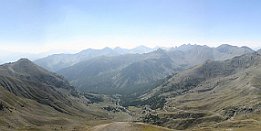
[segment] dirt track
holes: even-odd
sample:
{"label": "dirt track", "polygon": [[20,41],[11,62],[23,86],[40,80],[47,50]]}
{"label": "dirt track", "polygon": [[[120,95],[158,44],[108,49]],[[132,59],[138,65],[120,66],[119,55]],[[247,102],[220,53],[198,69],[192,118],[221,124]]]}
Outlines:
{"label": "dirt track", "polygon": [[105,124],[96,126],[92,128],[91,127],[91,131],[149,131],[147,130],[154,131],[171,131],[169,130],[168,129],[154,126],[148,125],[141,123],[122,122],[112,122],[114,123]]}

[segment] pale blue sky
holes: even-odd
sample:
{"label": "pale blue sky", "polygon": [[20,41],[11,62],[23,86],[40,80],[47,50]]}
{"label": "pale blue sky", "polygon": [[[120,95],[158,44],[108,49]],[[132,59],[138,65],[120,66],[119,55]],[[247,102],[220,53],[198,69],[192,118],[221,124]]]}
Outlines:
{"label": "pale blue sky", "polygon": [[230,44],[240,46],[246,45],[255,48],[261,47],[261,0],[0,0],[0,45],[1,49],[6,50],[33,52],[43,52],[51,50],[81,50],[85,48],[101,48],[106,46],[113,47],[117,46],[131,48],[139,45],[143,45],[151,47],[156,46],[175,46],[188,43],[215,46],[222,44]]}

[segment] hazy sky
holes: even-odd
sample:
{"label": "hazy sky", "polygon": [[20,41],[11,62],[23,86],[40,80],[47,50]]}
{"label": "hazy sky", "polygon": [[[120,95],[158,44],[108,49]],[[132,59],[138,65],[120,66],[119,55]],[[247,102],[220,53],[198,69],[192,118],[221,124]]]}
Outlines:
{"label": "hazy sky", "polygon": [[240,46],[244,45],[254,48],[261,47],[261,0],[0,0],[0,50],[18,51],[35,53],[38,52],[43,52],[51,50],[81,50],[87,48],[102,48],[106,46],[113,47],[117,46],[131,48],[139,45],[143,45],[151,47],[158,46],[175,46],[188,43],[215,46],[222,44],[230,44]]}

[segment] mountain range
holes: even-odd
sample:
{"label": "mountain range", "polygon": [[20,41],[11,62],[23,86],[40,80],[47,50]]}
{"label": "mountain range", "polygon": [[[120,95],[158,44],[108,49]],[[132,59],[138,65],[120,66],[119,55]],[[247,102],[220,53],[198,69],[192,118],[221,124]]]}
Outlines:
{"label": "mountain range", "polygon": [[125,54],[140,54],[149,52],[154,50],[156,49],[146,47],[144,46],[140,46],[132,49],[126,49],[118,47],[114,48],[114,49],[106,47],[107,48],[99,49],[87,49],[82,51],[75,54],[57,54],[51,55],[47,57],[36,60],[34,62],[39,65],[51,71],[57,71],[71,66],[82,61],[89,60],[89,59],[101,56],[115,56]]}
{"label": "mountain range", "polygon": [[245,47],[238,47],[227,45],[222,45],[216,48],[211,48],[207,46],[193,45],[183,45],[176,48],[172,48],[168,50],[159,49],[148,53],[140,54],[130,54],[114,56],[106,56],[96,57],[88,60],[82,61],[72,66],[57,71],[57,73],[62,75],[71,82],[72,86],[73,85],[82,91],[89,91],[97,93],[113,94],[117,93],[122,94],[132,94],[137,95],[137,92],[141,93],[155,87],[156,86],[163,81],[163,79],[172,74],[174,74],[199,64],[201,64],[208,60],[223,60],[235,57],[243,54],[255,52],[249,48]]}

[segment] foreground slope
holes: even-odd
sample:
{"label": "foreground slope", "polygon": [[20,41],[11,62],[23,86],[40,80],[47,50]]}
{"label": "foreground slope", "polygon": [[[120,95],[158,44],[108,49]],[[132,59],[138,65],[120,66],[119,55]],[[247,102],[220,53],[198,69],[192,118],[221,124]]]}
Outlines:
{"label": "foreground slope", "polygon": [[5,64],[0,66],[0,130],[52,130],[56,129],[63,130],[73,130],[73,128],[76,128],[81,125],[83,121],[92,120],[94,118],[99,119],[103,119],[107,117],[107,114],[96,110],[90,110],[88,106],[89,101],[87,98],[79,97],[74,87],[70,86],[70,84],[64,79],[62,77],[48,71],[34,64],[30,61],[26,59],[22,59],[16,62]]}
{"label": "foreground slope", "polygon": [[[141,97],[142,100],[129,104],[143,105],[142,101],[146,101],[148,105],[159,105],[155,111],[147,114],[143,119],[145,122],[152,123],[176,129],[189,129],[193,128],[198,129],[208,129],[217,130],[221,129],[250,130],[256,130],[261,129],[261,82],[260,84],[261,76],[261,56],[258,52],[247,54],[224,61],[208,61],[204,64],[190,69],[175,75],[158,87]],[[160,98],[164,98],[164,102],[158,99],[154,99],[155,97]],[[155,101],[149,101],[151,99]]]}
{"label": "foreground slope", "polygon": [[48,71],[34,64],[30,61],[26,59],[20,59],[19,61],[9,64],[5,64],[0,67],[0,85],[10,92],[17,96],[18,96],[34,100],[42,104],[48,105],[52,107],[58,111],[66,113],[70,113],[70,110],[66,110],[73,107],[73,102],[68,99],[67,95],[70,96],[77,95],[75,88],[73,87],[64,79],[62,77]]}

